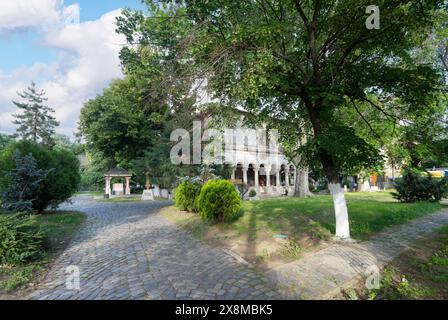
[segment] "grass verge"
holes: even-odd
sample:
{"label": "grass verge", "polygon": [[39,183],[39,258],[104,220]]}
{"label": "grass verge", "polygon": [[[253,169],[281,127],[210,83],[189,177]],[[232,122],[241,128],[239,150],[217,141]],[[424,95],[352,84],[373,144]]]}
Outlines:
{"label": "grass verge", "polygon": [[444,226],[428,238],[420,241],[415,244],[412,249],[402,254],[384,268],[381,273],[380,284],[380,289],[369,290],[365,289],[364,281],[360,281],[357,286],[344,291],[341,295],[336,298],[341,299],[362,300],[371,299],[404,300],[409,300],[448,299],[448,226]]}
{"label": "grass verge", "polygon": [[85,215],[78,212],[62,211],[58,211],[53,213],[45,214],[37,216],[37,226],[41,231],[45,239],[45,249],[41,254],[38,260],[23,265],[11,266],[8,265],[0,266],[0,296],[7,298],[20,296],[19,290],[33,287],[34,283],[44,272],[49,263],[64,249],[81,224],[85,219]]}
{"label": "grass verge", "polygon": [[[269,268],[297,259],[308,252],[317,250],[328,245],[335,230],[335,221],[332,200],[331,196],[322,195],[309,198],[292,198],[268,199],[257,201],[243,202],[243,214],[237,221],[216,225],[209,225],[202,222],[197,214],[181,212],[174,207],[169,207],[162,209],[162,214],[170,220],[178,224],[191,232],[199,238],[213,245],[225,247],[235,252],[262,269]],[[354,239],[364,240],[385,229],[440,210],[443,206],[437,203],[422,202],[409,204],[396,202],[388,192],[377,192],[373,193],[346,193],[349,213],[351,234]]]}

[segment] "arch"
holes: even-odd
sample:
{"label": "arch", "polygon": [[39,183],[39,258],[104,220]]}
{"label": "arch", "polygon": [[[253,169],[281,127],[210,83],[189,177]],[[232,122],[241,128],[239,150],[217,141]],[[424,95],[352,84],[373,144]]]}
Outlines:
{"label": "arch", "polygon": [[235,179],[240,180],[242,181],[243,179],[243,167],[242,163],[237,163],[236,167],[235,168]]}
{"label": "arch", "polygon": [[292,164],[290,164],[289,167],[289,177],[288,182],[289,180],[289,186],[294,186],[296,182],[295,180],[296,176],[296,171],[295,173],[296,167]]}
{"label": "arch", "polygon": [[284,186],[285,184],[286,179],[285,175],[286,173],[286,169],[285,171],[286,166],[285,164],[281,164],[280,167],[280,177],[279,186]]}
{"label": "arch", "polygon": [[255,186],[255,173],[254,169],[255,165],[251,163],[248,165],[247,174],[247,184],[250,186]]}
{"label": "arch", "polygon": [[258,171],[259,176],[258,180],[259,182],[259,186],[263,187],[267,185],[266,170],[265,164],[260,164],[259,167],[259,173]]}

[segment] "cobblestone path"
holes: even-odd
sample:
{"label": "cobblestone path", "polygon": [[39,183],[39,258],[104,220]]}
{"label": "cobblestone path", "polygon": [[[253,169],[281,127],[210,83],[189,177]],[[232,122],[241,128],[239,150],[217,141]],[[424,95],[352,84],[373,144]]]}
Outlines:
{"label": "cobblestone path", "polygon": [[[87,214],[86,222],[69,246],[53,264],[46,278],[28,298],[33,299],[275,299],[280,297],[268,282],[264,276],[221,250],[209,247],[173,224],[157,213],[157,209],[170,203],[168,202],[130,202],[112,203],[96,202],[85,197],[77,197],[72,205],[66,206],[60,209],[81,211]],[[68,266],[78,266],[80,273],[80,290],[70,290],[66,288],[67,270]]]}
{"label": "cobblestone path", "polygon": [[376,270],[380,269],[400,254],[411,247],[417,240],[426,237],[439,228],[448,223],[448,209],[444,211],[413,220],[408,223],[391,228],[374,236],[368,241],[357,243],[338,243],[301,259],[271,270],[267,274],[271,281],[277,285],[283,297],[291,299],[327,299],[340,292],[340,288],[346,288],[362,277],[370,275]]}

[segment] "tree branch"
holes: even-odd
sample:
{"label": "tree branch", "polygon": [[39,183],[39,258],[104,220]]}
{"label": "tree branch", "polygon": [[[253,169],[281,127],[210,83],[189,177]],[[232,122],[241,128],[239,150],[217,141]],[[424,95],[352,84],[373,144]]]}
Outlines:
{"label": "tree branch", "polygon": [[378,135],[371,125],[370,123],[364,116],[360,111],[356,105],[355,101],[354,100],[350,98],[350,100],[354,108],[358,114],[367,125],[372,133],[382,142],[382,138]]}

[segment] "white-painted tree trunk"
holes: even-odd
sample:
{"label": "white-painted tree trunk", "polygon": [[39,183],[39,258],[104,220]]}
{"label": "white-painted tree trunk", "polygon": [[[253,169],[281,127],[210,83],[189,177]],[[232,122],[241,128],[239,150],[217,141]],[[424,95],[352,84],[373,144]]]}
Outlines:
{"label": "white-painted tree trunk", "polygon": [[347,206],[343,189],[340,183],[329,183],[329,188],[333,198],[334,207],[335,211],[336,225],[336,236],[345,239],[350,239],[350,233],[349,226],[348,213]]}

